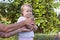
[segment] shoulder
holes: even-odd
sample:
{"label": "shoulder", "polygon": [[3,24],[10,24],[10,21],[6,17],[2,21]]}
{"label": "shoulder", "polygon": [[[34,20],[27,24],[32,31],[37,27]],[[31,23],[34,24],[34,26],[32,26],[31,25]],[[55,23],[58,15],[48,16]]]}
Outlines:
{"label": "shoulder", "polygon": [[22,16],[17,19],[20,20],[25,19],[26,18]]}
{"label": "shoulder", "polygon": [[22,17],[19,17],[17,22],[19,22],[25,20],[25,17],[21,16]]}

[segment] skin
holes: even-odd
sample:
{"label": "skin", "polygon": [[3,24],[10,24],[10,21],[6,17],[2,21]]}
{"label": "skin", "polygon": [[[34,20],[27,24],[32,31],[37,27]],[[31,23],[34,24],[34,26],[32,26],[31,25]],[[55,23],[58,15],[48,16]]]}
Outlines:
{"label": "skin", "polygon": [[24,27],[19,29],[18,29],[14,31],[8,33],[0,32],[0,37],[5,38],[7,38],[13,36],[18,33],[22,32],[26,31],[24,32],[31,31],[31,29],[27,29]]}
{"label": "skin", "polygon": [[[24,26],[24,25],[28,25],[33,23],[33,22],[30,18],[28,19],[27,19],[18,23],[11,24],[9,25],[5,25],[1,23],[0,24],[0,32],[10,32],[18,29]],[[4,28],[4,29],[3,30],[3,28]]]}
{"label": "skin", "polygon": [[[35,25],[35,23],[34,23],[34,17],[32,16],[32,8],[29,7],[27,6],[24,7],[24,11],[22,12],[24,17],[26,17],[26,19],[31,19],[30,22],[32,21],[33,23],[27,25],[25,24],[25,26],[24,27],[20,25],[21,27],[16,27],[16,25],[14,24],[8,25],[7,27],[4,27],[5,25],[2,24],[3,28],[5,28],[5,32],[0,32],[0,37],[3,37],[6,38],[14,35],[20,32],[24,32],[24,31],[27,32],[27,31],[32,31],[33,28],[33,31],[36,31],[37,30],[37,26]],[[14,25],[15,25],[16,28],[14,28]],[[19,30],[18,28],[20,28]],[[0,30],[2,30],[1,28]],[[28,26],[26,27],[26,26]],[[9,29],[11,29],[9,30]],[[13,26],[13,27],[12,26]],[[17,29],[17,30],[16,30]],[[4,30],[3,30],[4,31]],[[7,31],[8,30],[8,31]],[[15,31],[14,31],[15,30]]]}
{"label": "skin", "polygon": [[22,13],[24,17],[29,18],[32,16],[32,8],[28,6],[24,6],[23,9]]}
{"label": "skin", "polygon": [[[34,17],[32,13],[32,8],[29,6],[24,6],[23,9],[22,13],[25,18],[27,19],[31,18],[30,19],[34,22],[30,25],[34,25],[31,27],[34,27],[34,30],[37,30],[37,25],[36,27],[34,20],[35,22]],[[28,25],[28,27],[29,27],[29,26]]]}
{"label": "skin", "polygon": [[[21,25],[18,23],[19,25],[15,26],[17,23],[16,24],[11,24],[11,26],[10,25],[9,26],[6,26],[2,24],[0,26],[3,27],[2,29],[0,29],[0,37],[7,38],[12,36],[20,32],[24,32],[24,31],[31,31],[36,28],[35,27],[29,29],[27,29],[28,28],[22,27],[23,25]],[[29,24],[30,27],[32,27],[33,25],[31,25],[28,23],[29,21],[28,19],[26,23]],[[5,29],[7,27],[8,29]],[[24,22],[22,24],[24,23]],[[17,27],[18,26],[18,28]],[[5,28],[3,29],[3,28]],[[21,22],[20,22],[21,23]],[[26,24],[25,24],[26,25]],[[15,27],[14,26],[15,26]],[[16,27],[16,28],[15,27]],[[14,31],[13,31],[14,30]]]}

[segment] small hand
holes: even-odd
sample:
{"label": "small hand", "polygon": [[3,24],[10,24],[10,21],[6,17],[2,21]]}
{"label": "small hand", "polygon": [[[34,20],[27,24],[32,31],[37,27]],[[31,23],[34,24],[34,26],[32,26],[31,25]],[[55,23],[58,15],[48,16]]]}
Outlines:
{"label": "small hand", "polygon": [[29,18],[25,20],[25,24],[27,25],[34,24],[34,21],[31,20],[31,18]]}
{"label": "small hand", "polygon": [[26,28],[30,29],[34,31],[35,31],[39,28],[34,24],[32,25],[27,25]]}

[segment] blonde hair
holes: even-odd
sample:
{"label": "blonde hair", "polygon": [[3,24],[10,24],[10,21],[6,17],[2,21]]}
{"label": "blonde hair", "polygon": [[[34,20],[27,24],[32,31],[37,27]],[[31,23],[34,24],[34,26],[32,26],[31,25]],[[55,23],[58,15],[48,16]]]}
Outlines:
{"label": "blonde hair", "polygon": [[21,7],[21,13],[23,10],[24,6],[28,6],[28,7],[32,8],[31,4],[23,4]]}

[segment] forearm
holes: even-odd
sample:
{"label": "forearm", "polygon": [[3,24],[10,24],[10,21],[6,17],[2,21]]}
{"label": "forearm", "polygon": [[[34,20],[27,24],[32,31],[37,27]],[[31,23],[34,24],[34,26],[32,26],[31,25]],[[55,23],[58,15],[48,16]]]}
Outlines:
{"label": "forearm", "polygon": [[7,27],[5,28],[5,32],[10,32],[18,29],[25,25],[24,21],[18,23],[7,25]]}
{"label": "forearm", "polygon": [[7,26],[1,23],[0,24],[0,32],[4,32],[6,27]]}
{"label": "forearm", "polygon": [[22,31],[19,29],[17,30],[16,30],[12,32],[7,33],[1,32],[0,33],[0,37],[7,38],[13,36],[18,33]]}
{"label": "forearm", "polygon": [[4,32],[0,32],[0,37],[5,37],[5,33]]}

